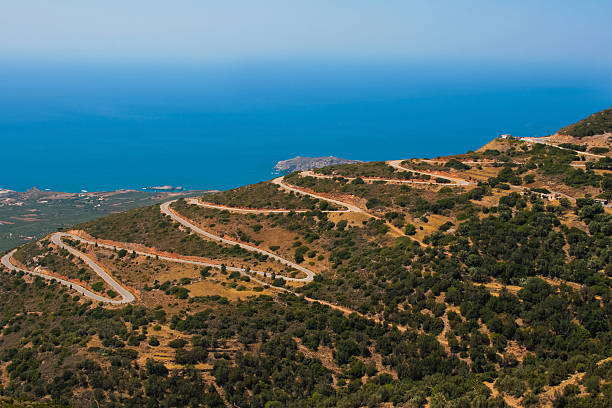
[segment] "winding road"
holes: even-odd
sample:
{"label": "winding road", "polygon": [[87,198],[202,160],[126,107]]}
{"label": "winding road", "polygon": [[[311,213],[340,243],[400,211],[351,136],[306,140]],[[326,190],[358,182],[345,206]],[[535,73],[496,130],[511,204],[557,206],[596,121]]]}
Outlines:
{"label": "winding road", "polygon": [[441,185],[448,186],[461,186],[476,185],[477,183],[470,182],[466,180],[459,178],[450,177],[445,175],[441,175],[433,173],[419,171],[404,167],[401,163],[405,160],[393,160],[387,162],[389,166],[402,171],[409,171],[415,173],[426,175],[432,177],[446,179],[452,182],[448,183],[442,183],[423,181],[413,181],[412,183]]}
{"label": "winding road", "polygon": [[559,146],[549,142],[547,138],[522,137],[518,139],[533,144],[542,144],[558,148],[559,149],[566,150],[574,152],[579,155],[600,158],[604,158],[608,156],[595,154],[594,153],[584,152],[564,147]]}
{"label": "winding road", "polygon": [[[84,254],[61,241],[62,238],[66,238],[87,244],[113,250],[119,249],[129,249],[114,245],[110,245],[88,240],[73,234],[67,233],[55,233],[50,236],[53,243],[67,250],[74,255],[81,259],[116,291],[123,297],[120,300],[108,298],[99,294],[95,293],[83,286],[68,280],[63,279],[50,275],[34,271],[23,269],[15,265],[11,259],[17,250],[15,249],[6,254],[1,258],[0,262],[10,270],[19,271],[49,280],[54,280],[77,291],[85,296],[97,301],[113,304],[122,304],[134,302],[135,296],[113,279],[104,269],[89,258]],[[141,251],[134,251],[136,254],[155,258],[161,260],[167,261],[220,269],[222,265],[205,262],[158,255],[153,253]],[[230,272],[237,272],[263,285],[267,285],[267,283],[253,277],[253,273],[266,277],[273,277],[271,273],[252,270],[248,271],[242,268],[226,266],[226,270]],[[287,281],[306,282],[311,281],[314,274],[310,271],[310,275],[305,278],[296,278],[277,276]],[[280,287],[273,287],[282,291],[289,291],[288,289]]]}
{"label": "winding road", "polygon": [[[94,300],[106,303],[115,304],[131,303],[136,299],[134,295],[114,279],[105,270],[86,255],[63,242],[62,237],[87,244],[113,250],[122,249],[131,250],[120,246],[106,244],[85,239],[79,236],[69,233],[58,232],[51,235],[50,239],[57,246],[66,250],[82,260],[114,290],[120,295],[122,299],[112,299],[93,292],[84,286],[74,282],[43,273],[24,269],[14,264],[12,258],[17,249],[11,251],[3,256],[0,261],[9,270],[19,271],[49,280],[54,280]],[[215,235],[202,229],[172,210],[169,206],[177,200],[173,200],[160,205],[161,212],[192,231],[213,240],[230,245],[237,245],[245,250],[257,252],[288,266],[304,273],[307,277],[295,278],[259,271],[230,266],[226,266],[226,270],[230,272],[238,272],[242,275],[250,278],[263,285],[268,284],[251,276],[254,274],[265,277],[271,277],[275,276],[289,282],[307,283],[313,280],[315,275],[313,271],[265,250]],[[158,255],[151,252],[132,251],[139,255],[153,257],[162,260],[195,265],[220,269],[221,265],[217,264]],[[273,286],[277,289],[284,291],[289,289]]]}
{"label": "winding road", "polygon": [[[187,202],[193,205],[196,205],[200,207],[232,212],[236,213],[253,214],[271,214],[306,213],[313,210],[307,209],[264,209],[233,207],[225,206],[207,202],[203,202],[200,198],[187,198]],[[324,210],[323,213],[344,213],[350,210]]]}
{"label": "winding road", "polygon": [[333,199],[304,190],[300,189],[297,187],[289,185],[284,181],[284,177],[282,176],[272,180],[271,182],[279,186],[283,190],[289,192],[293,192],[299,194],[306,195],[311,197],[329,202],[345,208],[350,212],[364,213],[368,214],[364,210],[352,204]]}
{"label": "winding road", "polygon": [[75,256],[81,259],[97,274],[115,291],[121,296],[120,300],[109,298],[98,294],[91,291],[85,287],[76,283],[39,272],[31,271],[20,268],[12,263],[11,259],[16,251],[16,248],[1,258],[1,263],[10,270],[19,271],[50,280],[55,280],[61,284],[69,287],[89,298],[102,302],[114,304],[132,303],[135,299],[134,295],[116,281],[101,267],[81,252],[69,246],[62,241],[63,238],[75,239],[92,243],[72,234],[66,233],[54,233],[51,237],[51,241],[56,245],[66,250]]}
{"label": "winding road", "polygon": [[[359,213],[371,218],[378,219],[382,219],[352,204],[325,197],[321,195],[297,188],[297,187],[286,184],[283,177],[279,177],[271,181],[280,186],[283,190],[300,194],[307,195],[311,197],[327,201],[334,204],[338,205],[343,206],[347,208],[346,212],[350,212]],[[388,227],[396,233],[403,237],[404,233],[400,229],[392,224],[388,221],[383,219]],[[421,243],[420,241],[417,242]]]}
{"label": "winding road", "polygon": [[[72,289],[93,300],[111,304],[124,304],[133,302],[136,298],[132,293],[118,282],[103,268],[83,253],[62,242],[63,238],[113,250],[123,249],[131,251],[129,248],[92,241],[70,233],[58,232],[50,236],[51,241],[57,246],[66,250],[73,255],[81,259],[115,291],[119,294],[120,299],[113,299],[94,292],[82,285],[69,280],[38,272],[24,269],[14,264],[12,258],[17,249],[12,250],[0,259],[1,264],[10,270],[22,272],[49,280],[53,280]],[[307,283],[314,279],[315,273],[311,270],[263,249],[216,235],[202,229],[174,211],[170,206],[175,200],[160,204],[160,211],[176,222],[196,233],[214,241],[229,245],[236,245],[246,250],[259,253],[306,274],[303,278],[296,278],[279,275],[273,275],[272,273],[227,266],[226,269],[231,272],[237,272],[263,285],[268,283],[255,278],[253,274],[265,277],[271,277],[275,276],[288,282]],[[353,204],[330,198],[287,184],[282,176],[271,181],[285,191],[305,195],[334,204],[345,209],[324,211],[328,213],[342,213],[349,212],[360,213],[373,218],[379,218]],[[202,202],[192,197],[188,202],[198,206],[243,213],[277,213],[306,212],[311,210],[259,209],[248,209],[231,207]],[[162,260],[220,269],[222,265],[166,256],[160,256],[152,252],[132,251],[139,255],[153,257]],[[344,312],[353,312],[348,309],[322,301],[318,302],[328,305]],[[296,293],[284,287],[270,286],[276,289],[287,292]],[[396,227],[391,225],[391,228],[403,236],[403,232]],[[457,185],[465,185],[470,183],[463,180],[457,181]],[[415,183],[436,184],[442,184],[433,182],[424,181]],[[397,164],[401,170],[408,170]],[[319,301],[314,299],[306,299],[309,301]]]}
{"label": "winding road", "polygon": [[[109,298],[93,292],[86,287],[75,282],[39,272],[26,270],[14,264],[12,258],[17,248],[6,254],[0,259],[1,264],[10,270],[19,271],[50,280],[54,280],[94,300],[111,304],[123,304],[133,302],[136,298],[131,292],[119,283],[106,271],[86,255],[63,242],[61,238],[67,238],[72,240],[113,250],[121,249],[132,250],[115,245],[110,245],[85,239],[73,234],[61,232],[50,235],[51,241],[57,246],[66,250],[73,255],[81,259],[113,289],[122,298],[118,299]],[[268,284],[252,276],[257,275],[264,277],[278,277],[288,282],[305,283],[311,282],[316,274],[311,270],[263,249],[210,233],[179,214],[170,207],[174,200],[160,204],[160,211],[184,227],[204,237],[227,245],[238,246],[248,251],[257,252],[305,274],[305,277],[297,278],[271,274],[272,273],[227,266],[226,269],[231,272],[237,272],[263,285]],[[345,209],[324,211],[328,213],[342,213],[351,212],[363,214],[376,219],[380,218],[353,204],[330,198],[286,183],[283,176],[271,180],[282,190],[308,196],[334,204]],[[476,184],[463,179],[432,173],[418,171],[402,166],[402,160],[393,160],[387,162],[389,166],[402,171],[410,171],[435,177],[447,179],[451,183],[438,183],[434,181],[418,181],[394,179],[383,179],[386,181],[393,182],[455,186],[466,186]],[[196,198],[188,198],[188,203],[203,207],[242,213],[277,213],[306,212],[311,210],[265,209],[252,209],[232,207],[203,202]],[[215,268],[220,269],[221,265],[200,261],[183,259],[178,257],[160,256],[152,252],[133,251],[138,255],[155,257],[161,260]],[[326,302],[307,298],[308,301],[317,301],[346,312],[351,310]],[[307,175],[323,178],[327,178],[331,176],[317,174],[313,172],[303,172]],[[289,289],[282,287],[270,286],[278,290],[297,294]],[[397,227],[390,225],[391,228],[401,235],[404,233]],[[555,193],[570,199],[574,198],[561,193]],[[542,141],[536,141],[526,140],[535,143],[549,144]],[[592,154],[587,154],[592,156],[604,157]],[[383,180],[376,178],[371,178],[371,180]],[[367,176],[364,180],[370,180]]]}
{"label": "winding road", "polygon": [[[265,250],[253,246],[228,239],[218,236],[206,231],[195,225],[185,218],[179,215],[174,211],[169,206],[177,200],[174,200],[161,204],[160,209],[163,214],[167,215],[175,221],[197,233],[210,239],[226,244],[235,246],[236,245],[246,250],[256,252],[267,256],[281,263],[291,267],[308,275],[304,278],[294,278],[282,276],[277,276],[287,281],[298,282],[308,282],[312,281],[315,275],[312,271],[297,264]],[[259,274],[265,276],[271,275],[263,272],[256,272]]]}

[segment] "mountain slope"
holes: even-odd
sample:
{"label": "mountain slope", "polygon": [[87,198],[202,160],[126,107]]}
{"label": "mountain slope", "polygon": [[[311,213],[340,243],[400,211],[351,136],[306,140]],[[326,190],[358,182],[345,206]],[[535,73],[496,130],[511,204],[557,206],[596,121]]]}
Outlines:
{"label": "mountain slope", "polygon": [[560,134],[573,136],[578,138],[582,138],[587,136],[602,135],[608,133],[612,133],[612,108],[610,108],[605,110],[595,113],[586,118],[566,127],[562,128],[559,132]]}
{"label": "mountain slope", "polygon": [[[499,138],[478,151],[435,159],[345,164],[294,173],[273,180],[210,195],[132,210],[80,224],[72,228],[72,239],[62,241],[77,252],[68,252],[53,242],[57,234],[19,248],[13,256],[2,257],[7,274],[0,284],[1,335],[0,345],[2,394],[75,406],[309,407],[470,406],[609,406],[612,396],[612,208],[605,203],[612,198],[612,175],[604,158],[527,139]],[[10,268],[60,274],[100,295],[112,297],[107,287],[99,286],[96,273],[83,259],[88,259],[108,273],[137,299],[127,306],[95,302],[66,286]]]}

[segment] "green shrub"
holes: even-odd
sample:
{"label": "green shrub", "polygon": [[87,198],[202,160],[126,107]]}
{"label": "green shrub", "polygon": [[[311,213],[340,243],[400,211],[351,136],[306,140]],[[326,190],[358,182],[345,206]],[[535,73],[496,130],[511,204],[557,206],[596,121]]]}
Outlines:
{"label": "green shrub", "polygon": [[411,224],[407,224],[405,227],[405,234],[408,235],[415,235],[416,233],[416,229],[415,225]]}
{"label": "green shrub", "polygon": [[186,340],[182,339],[174,339],[169,342],[168,345],[169,346],[176,349],[182,348],[188,343]]}

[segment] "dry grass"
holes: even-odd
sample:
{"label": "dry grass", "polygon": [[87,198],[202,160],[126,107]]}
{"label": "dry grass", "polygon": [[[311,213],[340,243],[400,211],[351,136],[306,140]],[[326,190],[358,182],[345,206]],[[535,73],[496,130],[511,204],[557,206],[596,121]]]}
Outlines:
{"label": "dry grass", "polygon": [[[407,219],[407,223],[411,223],[415,225],[417,230],[416,234],[412,238],[421,241],[427,236],[439,230],[439,227],[449,221],[456,224],[456,220],[452,217],[445,216],[436,214],[427,215],[428,222],[424,222],[418,218]],[[420,227],[424,228],[421,231]]]}
{"label": "dry grass", "polygon": [[314,351],[302,344],[301,340],[297,337],[293,337],[293,339],[296,343],[298,347],[298,351],[305,355],[307,357],[312,358],[319,359],[324,367],[336,374],[340,373],[341,370],[336,363],[333,356],[332,349],[327,346],[319,345],[317,351]]}
{"label": "dry grass", "polygon": [[[169,369],[180,369],[182,366],[174,362],[175,354],[176,350],[168,345],[169,342],[176,339],[183,339],[188,342],[185,348],[189,349],[191,346],[189,342],[190,337],[178,331],[170,329],[167,325],[161,325],[157,331],[148,326],[147,334],[148,338],[155,337],[160,341],[160,346],[150,346],[147,340],[141,342],[139,346],[127,346],[125,347],[138,351],[138,357],[137,361],[140,366],[145,366],[147,359],[153,359],[163,363]],[[204,371],[212,369],[212,365],[204,363],[199,363],[194,366],[196,369]]]}
{"label": "dry grass", "polygon": [[261,292],[254,291],[253,288],[262,285],[252,282],[241,282],[239,283],[248,289],[240,291],[223,285],[217,281],[213,281],[209,279],[207,279],[183,286],[190,290],[190,296],[208,296],[217,295],[225,297],[229,300],[234,301],[246,298],[250,296],[258,296],[262,294],[272,295],[278,292],[271,289],[265,289]]}
{"label": "dry grass", "polygon": [[361,227],[364,221],[370,220],[370,216],[362,213],[350,212],[343,213],[328,213],[328,219],[336,223],[341,220],[347,220],[349,226],[356,226]]}
{"label": "dry grass", "polygon": [[[273,217],[287,217],[283,214],[276,214],[272,216],[261,214],[243,214],[233,213],[221,215],[221,211],[217,210],[192,206],[192,213],[189,218],[192,223],[205,230],[215,235],[253,246],[272,253],[288,260],[293,260],[295,250],[292,245],[295,241],[301,239],[299,234],[276,225]],[[264,272],[273,272],[278,275],[286,275],[286,265],[272,259],[262,262],[252,259],[247,261],[239,260],[227,260],[226,264],[244,268],[248,267]],[[313,263],[304,266],[316,272],[329,268],[328,263],[310,259]],[[307,245],[312,249],[320,253],[325,251],[316,242]],[[252,239],[248,241],[240,240],[239,230]],[[294,277],[304,277],[303,272],[298,272]],[[280,247],[271,251],[270,247]],[[213,263],[221,263],[218,259]],[[256,227],[260,228],[257,232]]]}
{"label": "dry grass", "polygon": [[142,256],[131,258],[127,255],[123,260],[109,259],[113,251],[106,249],[88,246],[87,254],[106,270],[112,272],[117,279],[124,284],[136,288],[141,302],[152,307],[160,305],[165,307],[169,304],[178,302],[180,306],[175,308],[191,306],[186,300],[179,300],[174,296],[170,296],[159,290],[148,292],[144,290],[145,285],[152,287],[156,282],[161,283],[168,281],[178,283],[184,278],[189,278],[193,282],[182,286],[190,290],[190,297],[199,296],[219,295],[231,300],[235,300],[255,295],[264,294],[272,295],[277,291],[270,289],[265,289],[261,292],[256,292],[252,288],[262,286],[255,282],[238,281],[237,287],[243,285],[247,290],[238,290],[229,286],[234,282],[226,275],[222,275],[217,269],[212,269],[209,277],[202,279],[200,273],[202,267],[183,263],[158,260]]}
{"label": "dry grass", "polygon": [[[512,408],[517,408],[522,406],[519,399],[504,393],[502,397],[507,405]],[[492,383],[484,382],[484,383],[491,391],[491,398],[495,398],[500,394],[498,390],[494,387],[494,383]]]}
{"label": "dry grass", "polygon": [[505,350],[509,353],[515,356],[518,361],[522,363],[524,358],[528,353],[527,349],[522,345],[519,345],[517,341],[515,340],[509,340],[508,345]]}

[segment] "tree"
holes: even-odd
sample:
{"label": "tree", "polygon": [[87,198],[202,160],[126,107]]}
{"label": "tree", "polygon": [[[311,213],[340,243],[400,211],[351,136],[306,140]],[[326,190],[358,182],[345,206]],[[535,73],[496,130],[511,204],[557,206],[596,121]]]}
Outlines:
{"label": "tree", "polygon": [[415,235],[416,233],[416,229],[415,225],[411,224],[407,224],[405,227],[405,234],[408,235]]}

